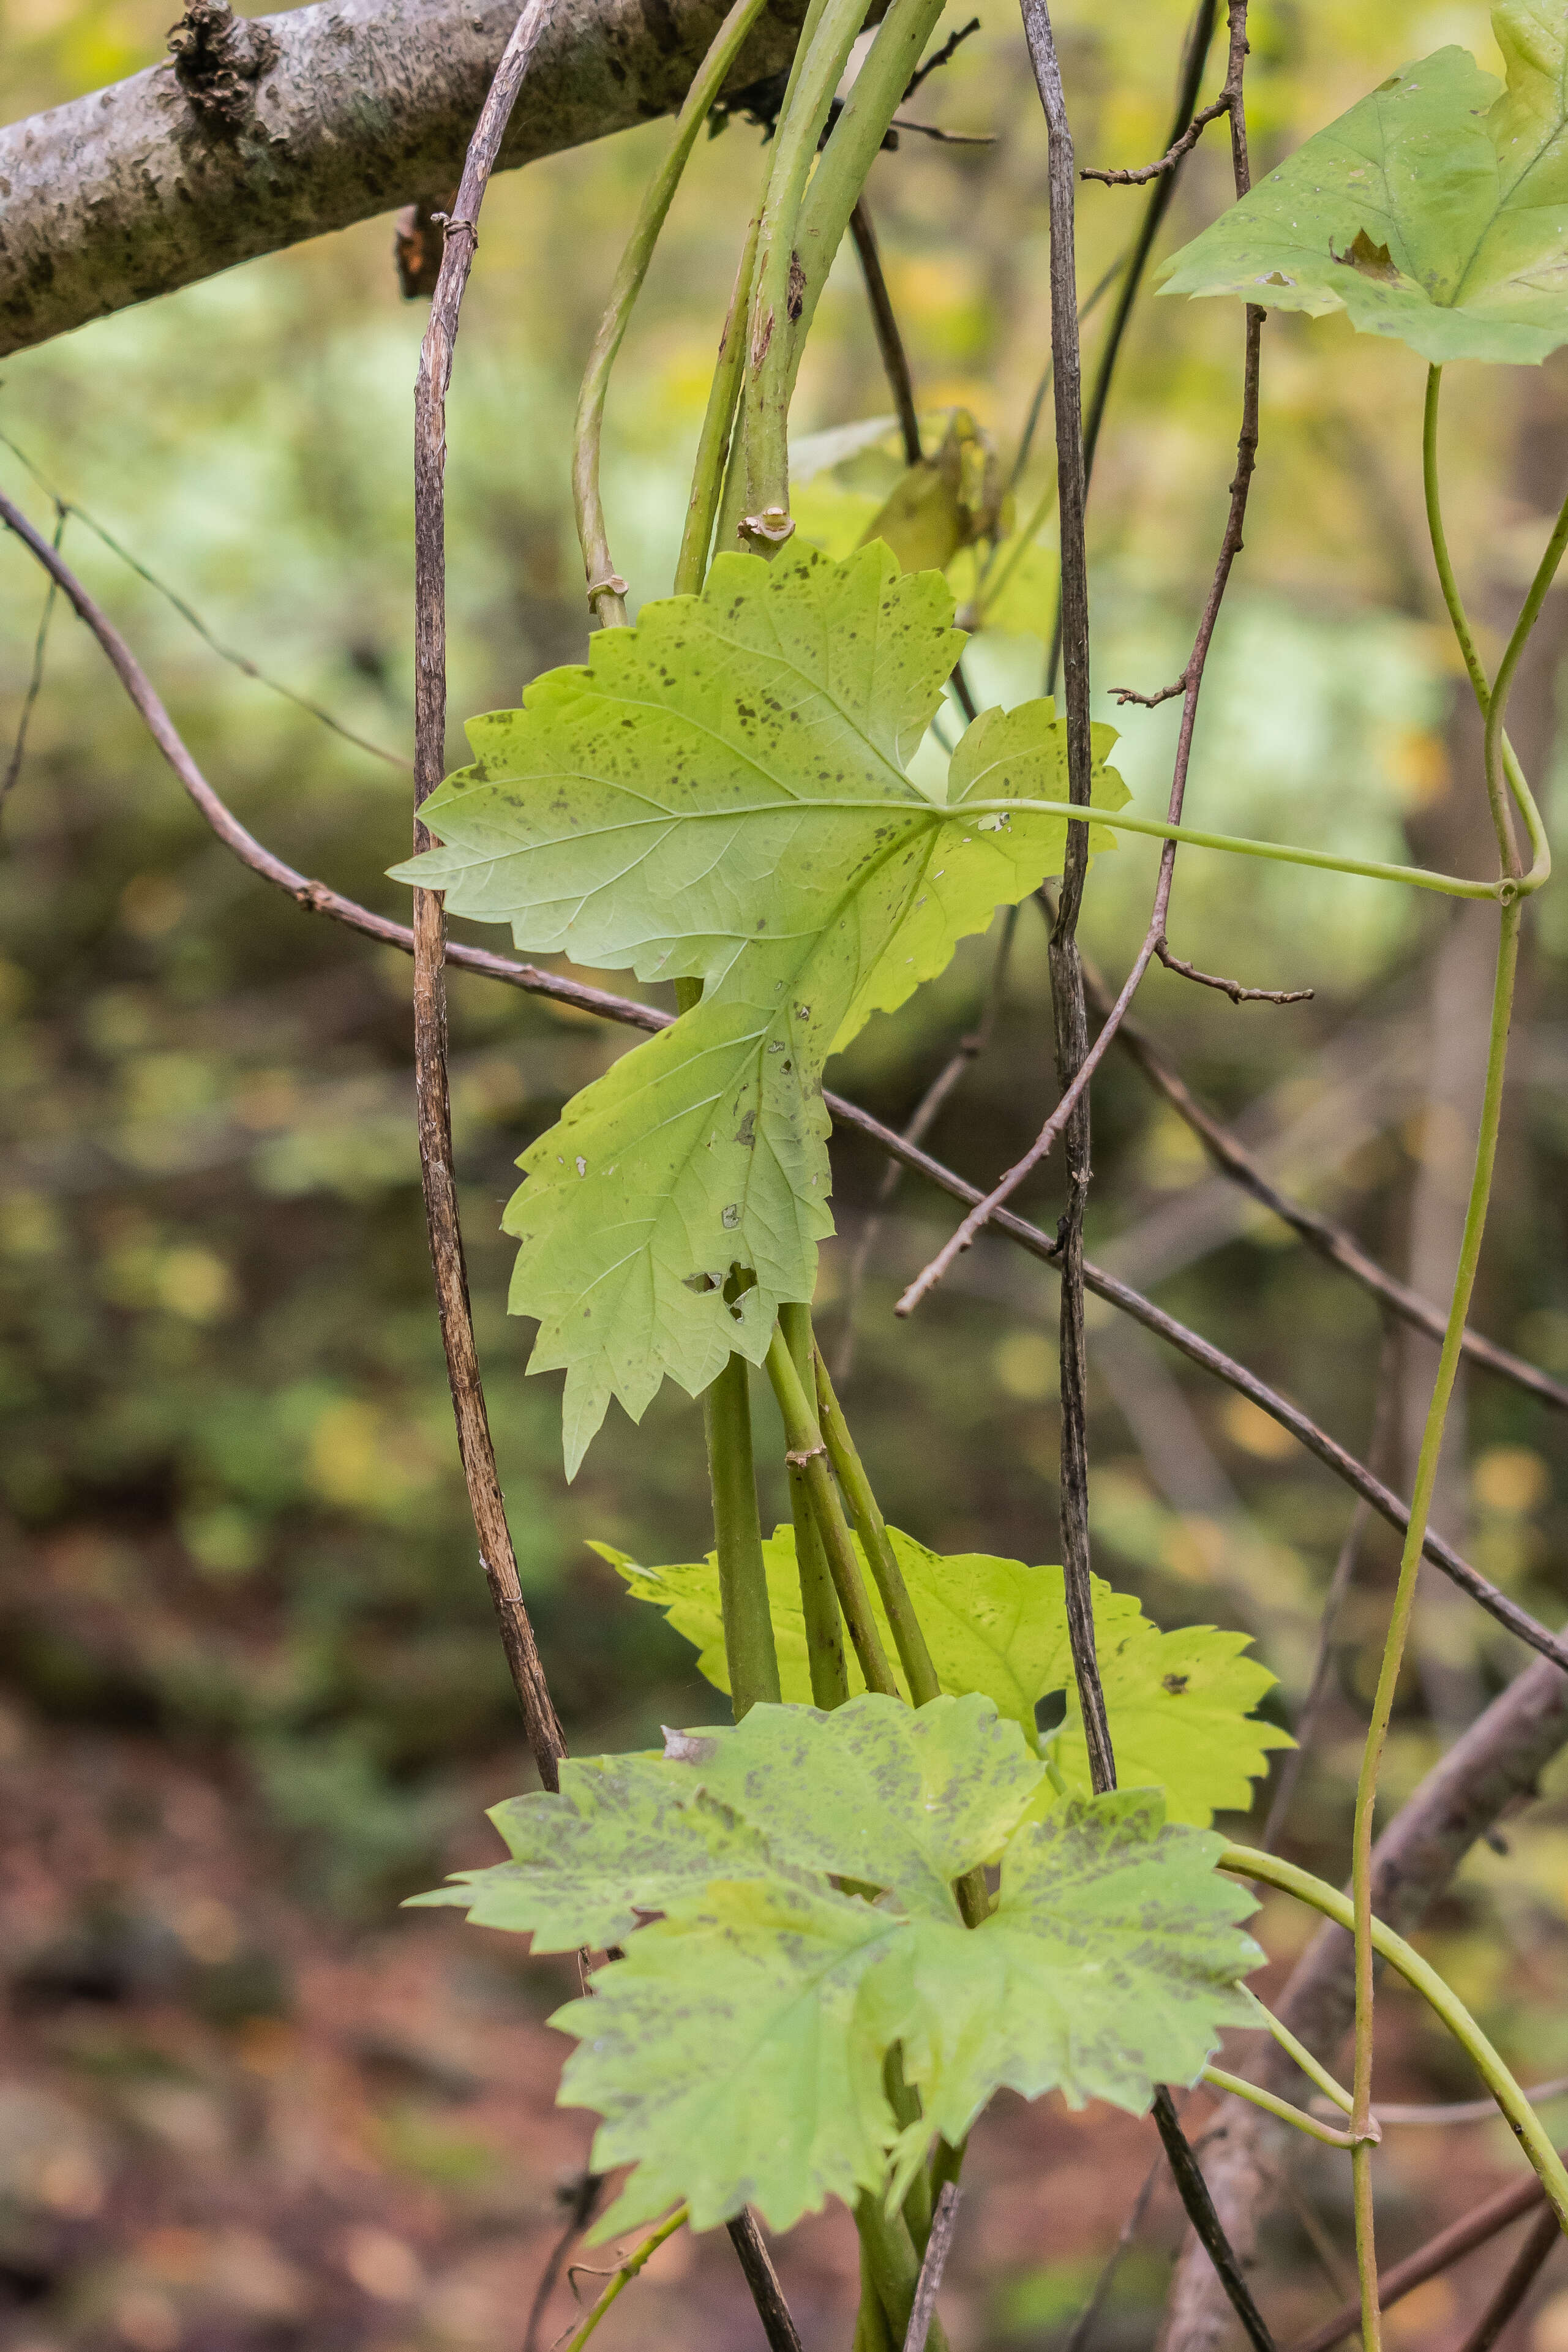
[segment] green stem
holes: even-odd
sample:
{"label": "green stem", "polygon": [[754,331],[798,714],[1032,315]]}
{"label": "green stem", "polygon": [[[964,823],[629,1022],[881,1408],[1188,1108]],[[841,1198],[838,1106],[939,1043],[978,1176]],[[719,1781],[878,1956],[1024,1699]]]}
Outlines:
{"label": "green stem", "polygon": [[[1421,1995],[1469,2057],[1543,2183],[1548,2198],[1568,2230],[1568,2171],[1526,2095],[1483,2031],[1440,1974],[1390,1927],[1374,1916],[1369,1938],[1374,1952],[1384,1958]],[[1353,1898],[1311,1873],[1275,1855],[1232,1843],[1222,1850],[1217,1865],[1235,1875],[1273,1886],[1290,1894],[1347,1930],[1354,1929],[1355,1913]]]}
{"label": "green stem", "polygon": [[1264,2088],[1211,2064],[1203,2070],[1202,2081],[1215,2088],[1240,2097],[1317,2139],[1347,2149],[1356,2145],[1351,2133],[1320,2120]]}
{"label": "green stem", "polygon": [[841,1607],[868,1689],[894,1696],[902,1696],[884,1654],[872,1613],[859,1559],[830,1470],[825,1444],[807,1391],[783,1336],[776,1328],[767,1356],[767,1369],[784,1423],[788,1450],[805,1474],[813,1512]]}
{"label": "green stem", "polygon": [[[1441,511],[1437,439],[1441,368],[1429,369],[1424,414],[1423,471],[1427,515],[1434,560],[1445,603],[1483,721],[1489,720],[1493,697],[1475,641],[1451,562]],[[1498,730],[1502,772],[1525,824],[1531,852],[1531,867],[1520,885],[1522,895],[1531,895],[1549,878],[1552,870],[1550,847],[1542,816],[1506,731]],[[1489,758],[1486,786],[1504,869],[1516,872],[1517,863],[1504,803],[1497,785],[1495,766]],[[1548,583],[1542,576],[1549,561],[1554,570],[1563,551],[1556,533],[1535,579],[1531,593],[1536,612]]]}
{"label": "green stem", "polygon": [[1353,2112],[1354,2097],[1288,2028],[1255,1996],[1251,1996],[1260,2018],[1274,2039],[1325,2095],[1347,2116]]}
{"label": "green stem", "polygon": [[[901,2346],[907,2332],[919,2272],[919,2258],[901,2213],[888,2218],[876,2193],[862,2190],[855,2206],[855,2220],[864,2260],[891,2329],[894,2342]],[[934,2352],[946,2352],[946,2340],[939,2320],[933,2318],[927,2341]]]}
{"label": "green stem", "polygon": [[863,2239],[860,2245],[861,2296],[853,2341],[853,2352],[898,2352],[873,2275]]}
{"label": "green stem", "polygon": [[763,526],[750,533],[765,547],[779,544],[788,535],[787,420],[791,377],[788,368],[790,316],[799,314],[801,296],[795,234],[807,184],[832,99],[865,17],[865,0],[826,0],[808,47],[804,47],[794,89],[780,117],[760,221],[748,334],[751,364],[744,396],[746,517]]}
{"label": "green stem", "polygon": [[704,1393],[704,1414],[712,1494],[723,1627],[734,1717],[737,1722],[758,1701],[779,1703],[781,1693],[768,1593],[754,1473],[747,1362],[733,1353],[726,1368]]}
{"label": "green stem", "polygon": [[571,2335],[560,2352],[580,2352],[608,2311],[653,2255],[688,2219],[688,2209],[684,2203],[652,2232],[627,2261],[621,2264],[581,2324]]}
{"label": "green stem", "polygon": [[943,0],[893,0],[873,38],[805,194],[795,242],[802,275],[800,313],[789,326],[787,351],[779,357],[786,409],[815,310],[854,207],[910,79],[943,13]]}
{"label": "green stem", "polygon": [[[896,2043],[887,2052],[883,2063],[883,2079],[888,2099],[901,2132],[919,2122],[922,2111],[918,2094],[904,2081],[902,2046]],[[917,2170],[901,2207],[918,2261],[928,2238],[932,2218],[932,2189],[926,2168],[923,2164]]]}
{"label": "green stem", "polygon": [[1357,2141],[1352,2150],[1353,2204],[1358,2285],[1362,2319],[1363,2352],[1380,2352],[1382,2338],[1382,2308],[1375,2244],[1374,2186],[1371,2165],[1374,2143],[1364,2139]]}
{"label": "green stem", "polygon": [[718,512],[742,380],[747,328],[760,219],[754,214],[747,236],[720,342],[695,461],[693,482],[674,583],[675,593],[698,593],[705,579]]}
{"label": "green stem", "polygon": [[918,1708],[940,1695],[941,1686],[879,1508],[820,1350],[812,1349],[819,1423],[834,1472],[846,1496],[889,1623],[913,1703]]}
{"label": "green stem", "polygon": [[584,375],[574,424],[573,490],[590,600],[603,625],[625,625],[624,583],[618,584],[610,551],[599,485],[600,449],[603,413],[611,373],[653,251],[693,146],[742,46],[767,0],[734,0],[686,95],[668,152],[644,198],[632,236],[622,257]]}
{"label": "green stem", "polygon": [[[833,1581],[812,1507],[805,1467],[791,1462],[788,1471],[813,1704],[827,1711],[842,1704],[849,1695],[842,1622]],[[785,1305],[779,1308],[779,1325],[804,1391],[810,1385],[814,1350],[810,1309],[803,1305]]]}

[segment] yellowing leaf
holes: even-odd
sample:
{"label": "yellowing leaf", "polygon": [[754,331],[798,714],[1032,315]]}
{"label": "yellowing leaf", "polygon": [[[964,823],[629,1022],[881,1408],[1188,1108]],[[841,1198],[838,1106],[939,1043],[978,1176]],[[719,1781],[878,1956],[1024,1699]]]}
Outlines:
{"label": "yellowing leaf", "polygon": [[1568,340],[1568,22],[1562,6],[1511,0],[1493,9],[1493,27],[1509,71],[1503,92],[1464,49],[1450,47],[1401,70],[1300,149],[1165,267],[1166,294],[1234,294],[1266,307],[1321,314],[1342,308],[1359,330],[1400,338],[1434,364],[1459,359],[1537,362]]}

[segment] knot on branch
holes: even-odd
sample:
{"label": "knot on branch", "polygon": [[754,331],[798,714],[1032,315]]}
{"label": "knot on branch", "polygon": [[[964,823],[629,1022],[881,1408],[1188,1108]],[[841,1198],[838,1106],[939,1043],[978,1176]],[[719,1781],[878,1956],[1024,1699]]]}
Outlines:
{"label": "knot on branch", "polygon": [[280,47],[270,30],[260,22],[235,16],[226,0],[189,0],[184,14],[167,34],[167,47],[173,58],[176,80],[194,109],[210,121],[232,131],[239,128],[255,110],[255,85],[277,60]]}

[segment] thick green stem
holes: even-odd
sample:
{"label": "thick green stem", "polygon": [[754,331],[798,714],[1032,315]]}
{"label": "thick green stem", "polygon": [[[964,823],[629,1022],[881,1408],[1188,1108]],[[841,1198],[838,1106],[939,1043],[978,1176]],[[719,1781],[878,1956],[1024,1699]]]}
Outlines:
{"label": "thick green stem", "polygon": [[653,251],[693,146],[742,46],[767,0],[734,0],[686,95],[666,157],[646,194],[613,283],[611,298],[591,352],[580,394],[574,428],[573,489],[590,603],[605,626],[625,624],[624,584],[615,572],[609,547],[599,483],[600,447],[603,413],[611,373]]}
{"label": "thick green stem", "polygon": [[[1568,2170],[1522,2089],[1475,2019],[1440,1974],[1390,1927],[1374,1916],[1369,1938],[1374,1953],[1386,1960],[1425,2000],[1469,2057],[1542,2180],[1548,2198],[1568,2231]],[[1355,1927],[1355,1908],[1352,1897],[1298,1865],[1253,1848],[1228,1844],[1218,1857],[1218,1866],[1238,1876],[1268,1885],[1291,1895],[1348,1931]]]}
{"label": "thick green stem", "polygon": [[754,215],[747,232],[721,339],[698,444],[686,519],[674,580],[675,593],[697,593],[703,585],[720,504],[743,374],[747,327],[760,218]]}
{"label": "thick green stem", "polygon": [[742,1357],[732,1355],[726,1369],[704,1393],[704,1413],[712,1493],[723,1626],[734,1716],[737,1722],[758,1701],[779,1703],[781,1693],[766,1580],[755,1480],[748,1385],[749,1367]]}
{"label": "thick green stem", "polygon": [[768,1353],[767,1369],[784,1423],[790,1465],[804,1471],[812,1509],[845,1622],[868,1689],[894,1696],[902,1696],[884,1653],[872,1612],[856,1549],[842,1510],[812,1403],[783,1336],[776,1329]]}
{"label": "thick green stem", "polygon": [[[841,1618],[834,1585],[813,1512],[805,1466],[791,1462],[789,1474],[797,1559],[813,1702],[825,1711],[842,1704],[849,1693]],[[785,1305],[779,1309],[779,1323],[803,1389],[810,1389],[814,1351],[810,1309],[802,1305]]]}
{"label": "thick green stem", "polygon": [[887,1617],[913,1703],[917,1708],[940,1695],[941,1687],[883,1520],[820,1350],[811,1349],[819,1423],[834,1472],[846,1497]]}
{"label": "thick green stem", "polygon": [[[902,2132],[919,2122],[922,2111],[918,2095],[904,2080],[901,2045],[895,2044],[886,2054],[883,2063],[883,2081],[891,2107]],[[918,2262],[928,2238],[932,2221],[932,2191],[926,2168],[920,2167],[904,2198],[901,2208]]]}
{"label": "thick green stem", "polygon": [[[919,2259],[902,2214],[888,2218],[877,2195],[862,2191],[855,2206],[855,2219],[864,2261],[897,2346],[902,2344],[906,2335],[919,2274]],[[939,2320],[933,2318],[927,2341],[935,2352],[946,2352],[946,2340]]]}
{"label": "thick green stem", "polygon": [[791,376],[788,368],[790,320],[800,312],[801,294],[795,237],[806,185],[833,96],[864,19],[866,0],[826,0],[779,122],[761,215],[750,316],[748,378],[744,397],[745,450],[743,531],[761,547],[779,544],[789,536],[787,425]]}

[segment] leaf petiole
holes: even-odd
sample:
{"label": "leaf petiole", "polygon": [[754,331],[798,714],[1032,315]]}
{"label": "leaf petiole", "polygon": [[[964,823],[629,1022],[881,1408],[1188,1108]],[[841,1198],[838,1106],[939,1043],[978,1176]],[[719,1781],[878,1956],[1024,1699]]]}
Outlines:
{"label": "leaf petiole", "polygon": [[1321,2120],[1259,2085],[1210,2064],[1203,2069],[1202,2080],[1215,2089],[1241,2097],[1272,2116],[1319,2140],[1348,2150],[1357,2144],[1351,2132]]}
{"label": "leaf petiole", "polygon": [[785,1425],[790,1466],[803,1471],[816,1523],[842,1613],[868,1689],[896,1697],[902,1696],[886,1658],[872,1612],[858,1556],[830,1469],[827,1448],[810,1400],[786,1339],[776,1327],[767,1353],[766,1367]]}
{"label": "leaf petiole", "polygon": [[583,2321],[560,2348],[560,2352],[580,2352],[608,2311],[656,2251],[688,2221],[688,2208],[684,2202],[643,2241],[628,2260],[620,2265]]}

